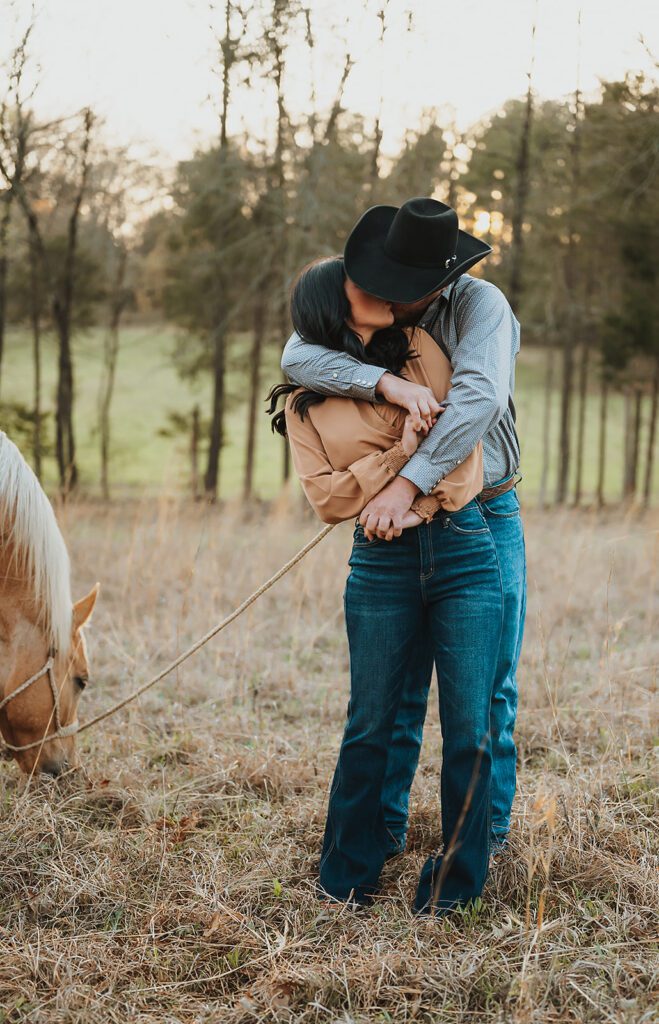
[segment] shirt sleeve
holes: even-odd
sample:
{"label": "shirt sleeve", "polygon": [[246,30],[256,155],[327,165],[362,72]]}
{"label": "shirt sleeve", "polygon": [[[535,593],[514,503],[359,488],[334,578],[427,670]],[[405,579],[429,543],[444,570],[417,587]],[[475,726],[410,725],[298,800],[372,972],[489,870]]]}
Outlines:
{"label": "shirt sleeve", "polygon": [[334,351],[323,346],[309,343],[293,332],[284,349],[280,366],[290,382],[325,395],[360,399],[372,402],[376,401],[375,388],[382,375],[387,371],[383,368],[365,364],[345,353]]}
{"label": "shirt sleeve", "polygon": [[515,333],[515,317],[504,295],[492,284],[476,289],[467,289],[455,308],[459,341],[453,357],[452,386],[444,403],[445,411],[400,474],[411,481],[425,494],[429,494],[438,482],[464,461],[484,436],[501,418],[508,409],[510,370]]}
{"label": "shirt sleeve", "polygon": [[332,467],[319,435],[307,415],[304,421],[287,407],[286,414],[287,429],[295,468],[306,496],[319,518],[326,523],[337,523],[359,515],[370,499],[394,479],[408,459],[399,440],[385,452],[372,452],[356,460],[344,470],[336,470]]}

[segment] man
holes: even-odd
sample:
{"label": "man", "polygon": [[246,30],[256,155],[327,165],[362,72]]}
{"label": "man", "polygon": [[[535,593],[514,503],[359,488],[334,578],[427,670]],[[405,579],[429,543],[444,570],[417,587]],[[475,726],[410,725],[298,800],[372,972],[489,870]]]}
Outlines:
{"label": "man", "polygon": [[[517,705],[516,671],[521,648],[526,598],[526,573],[523,531],[514,483],[520,456],[513,401],[515,361],[519,348],[519,325],[504,295],[493,285],[464,273],[491,251],[490,247],[459,229],[457,216],[451,208],[433,199],[414,198],[399,208],[378,205],[367,211],[354,228],[345,246],[345,273],[359,288],[391,303],[396,325],[424,327],[448,356],[453,366],[452,388],[434,427],[396,478],[366,505],[359,519],[369,535],[384,538],[400,535],[402,517],[420,492],[426,494],[483,440],[485,489],[478,498],[497,549],[504,600],[504,616],[491,711],[491,734],[493,763],[491,841],[495,849],[506,843],[516,782],[516,751],[513,736]],[[324,394],[391,402],[428,421],[441,410],[431,391],[341,353],[308,343],[294,334],[283,351],[282,369],[292,382]],[[390,749],[381,802],[391,839],[389,857],[404,851],[407,835],[409,794],[419,758],[432,669],[432,656],[426,638],[420,635],[414,661],[410,663]]]}

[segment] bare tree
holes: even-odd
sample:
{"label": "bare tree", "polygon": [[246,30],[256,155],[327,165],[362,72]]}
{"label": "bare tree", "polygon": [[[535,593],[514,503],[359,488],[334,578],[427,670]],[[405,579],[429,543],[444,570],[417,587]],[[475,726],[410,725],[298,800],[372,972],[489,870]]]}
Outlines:
{"label": "bare tree", "polygon": [[56,290],[53,301],[53,317],[58,337],[58,377],[56,393],[56,453],[61,488],[64,496],[77,486],[78,476],[73,418],[74,386],[74,372],[71,342],[79,226],[83,198],[86,193],[90,167],[90,153],[94,123],[94,115],[88,107],[83,113],[83,129],[80,150],[80,162],[79,175],[68,219],[67,232],[60,287]]}
{"label": "bare tree", "polygon": [[554,295],[549,295],[546,304],[547,343],[543,396],[542,439],[542,450],[539,495],[539,507],[545,507],[547,503],[549,472],[551,457],[551,436],[552,402],[554,386],[556,328],[554,310]]}
{"label": "bare tree", "polygon": [[131,296],[125,286],[128,251],[125,242],[121,241],[116,244],[115,271],[110,285],[109,306],[109,317],[104,340],[103,355],[103,373],[100,390],[99,415],[99,427],[101,458],[101,488],[104,499],[109,501],[110,411],[114,389],[120,340],[120,320]]}
{"label": "bare tree", "polygon": [[6,64],[6,89],[0,101],[0,173],[4,180],[4,187],[0,193],[0,385],[2,380],[2,366],[4,354],[7,302],[7,277],[9,261],[8,243],[12,209],[17,192],[21,188],[26,171],[29,135],[24,114],[25,105],[31,101],[36,85],[29,94],[24,92],[23,83],[28,57],[29,40],[34,26],[32,22],[25,31],[17,46],[12,51]]}
{"label": "bare tree", "polygon": [[600,389],[599,422],[598,453],[598,461],[596,492],[598,505],[601,509],[605,503],[605,483],[606,461],[607,434],[608,412],[608,381],[604,370],[602,370]]}
{"label": "bare tree", "polygon": [[533,86],[533,74],[535,58],[535,41],[537,25],[537,0],[536,0],[531,35],[531,56],[529,69],[526,76],[528,80],[524,116],[519,141],[515,167],[515,187],[511,223],[512,233],[510,249],[510,267],[509,300],[513,310],[517,311],[521,294],[524,238],[524,223],[530,184],[530,147],[534,109]]}
{"label": "bare tree", "polygon": [[41,262],[39,256],[39,248],[32,224],[28,224],[28,244],[30,275],[30,316],[32,332],[33,369],[34,377],[33,404],[33,456],[34,468],[37,478],[41,479],[42,469],[42,373],[41,325],[42,293]]}
{"label": "bare tree", "polygon": [[[220,455],[223,443],[224,420],[226,400],[225,394],[227,333],[227,309],[226,286],[220,260],[218,264],[214,324],[212,330],[212,405],[207,463],[204,479],[204,489],[209,500],[217,499],[219,480]],[[228,120],[231,98],[232,71],[240,59],[240,36],[232,34],[232,19],[237,9],[232,0],[224,0],[224,35],[217,41],[221,60],[220,120],[217,175],[220,185],[226,175],[229,146],[228,131]],[[223,245],[222,238],[217,237],[217,251],[221,254]]]}
{"label": "bare tree", "polygon": [[5,188],[0,194],[0,386],[2,381],[2,365],[4,357],[4,349],[6,318],[6,288],[8,264],[8,242],[12,205],[14,194],[12,188]]}
{"label": "bare tree", "polygon": [[632,502],[636,495],[640,449],[640,438],[642,418],[642,390],[637,386],[631,386],[626,390],[624,400],[624,454],[622,498],[626,502]]}
{"label": "bare tree", "polygon": [[248,408],[246,450],[243,490],[243,498],[246,502],[251,498],[253,490],[257,431],[257,416],[261,386],[261,367],[267,324],[267,301],[264,289],[259,289],[259,293],[254,297],[252,343],[250,353],[248,395]]}
{"label": "bare tree", "polygon": [[659,400],[659,357],[656,357],[652,385],[650,413],[648,428],[643,493],[643,500],[646,507],[650,505],[652,486],[658,414]]}
{"label": "bare tree", "polygon": [[[384,101],[383,92],[381,88],[378,103],[378,108],[374,125],[370,182],[371,193],[375,190],[379,179],[379,168],[380,154],[383,135],[382,124],[382,114]],[[386,30],[386,17],[389,6],[389,0],[383,0],[381,7],[376,13],[380,24],[379,37],[379,47],[382,54]],[[383,58],[378,63],[383,67]]]}
{"label": "bare tree", "polygon": [[[567,249],[564,262],[567,320],[564,328],[561,389],[559,459],[556,497],[559,503],[564,503],[567,497],[571,460],[571,420],[574,366],[574,346],[578,331],[577,291],[578,285],[578,243],[576,227],[576,216],[581,184],[581,126],[582,104],[580,85],[580,69],[577,65],[577,83],[574,95],[571,145],[570,150],[570,193],[567,223]],[[578,16],[579,47],[580,43],[581,9]]]}
{"label": "bare tree", "polygon": [[576,447],[576,472],[574,496],[574,503],[577,507],[581,503],[583,488],[583,474],[585,451],[586,420],[589,362],[590,352],[590,340],[587,334],[582,341],[579,367],[577,432]]}
{"label": "bare tree", "polygon": [[52,279],[46,247],[36,206],[29,192],[34,178],[38,178],[42,155],[53,148],[52,132],[61,128],[62,120],[45,123],[37,123],[29,107],[38,87],[37,81],[29,92],[22,87],[29,58],[29,41],[34,28],[34,7],[32,20],[10,58],[8,68],[8,88],[0,107],[0,174],[4,180],[3,213],[0,222],[0,361],[2,357],[6,312],[7,239],[12,200],[18,204],[27,226],[30,275],[30,317],[32,341],[34,382],[32,447],[35,473],[40,477],[42,468],[42,393],[41,344],[43,305],[51,296]]}

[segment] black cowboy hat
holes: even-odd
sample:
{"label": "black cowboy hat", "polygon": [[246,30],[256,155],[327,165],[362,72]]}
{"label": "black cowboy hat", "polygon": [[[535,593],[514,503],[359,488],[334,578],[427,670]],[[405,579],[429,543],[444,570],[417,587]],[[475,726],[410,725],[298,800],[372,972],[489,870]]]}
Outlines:
{"label": "black cowboy hat", "polygon": [[345,245],[344,258],[346,274],[362,290],[390,302],[412,303],[449,284],[492,251],[489,245],[459,229],[457,213],[449,206],[431,198],[412,198],[399,208],[383,205],[375,206],[366,211],[354,227]]}

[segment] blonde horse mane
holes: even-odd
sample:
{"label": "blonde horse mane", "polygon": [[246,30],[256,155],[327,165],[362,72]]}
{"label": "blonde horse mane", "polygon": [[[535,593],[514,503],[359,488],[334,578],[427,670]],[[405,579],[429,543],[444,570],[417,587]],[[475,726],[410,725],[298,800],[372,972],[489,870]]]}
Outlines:
{"label": "blonde horse mane", "polygon": [[66,653],[70,647],[72,620],[72,603],[70,587],[70,569],[68,553],[51,505],[36,476],[12,441],[0,430],[0,531],[3,536],[3,544],[8,543],[19,571],[31,582],[35,599],[40,609],[40,620],[53,646],[61,653]]}

